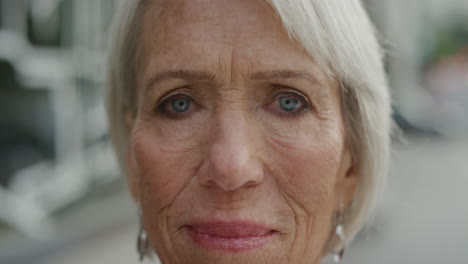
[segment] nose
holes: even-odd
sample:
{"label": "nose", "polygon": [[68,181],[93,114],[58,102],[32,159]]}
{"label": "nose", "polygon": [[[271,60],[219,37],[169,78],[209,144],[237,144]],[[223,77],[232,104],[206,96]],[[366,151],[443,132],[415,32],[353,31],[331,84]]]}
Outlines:
{"label": "nose", "polygon": [[246,119],[240,117],[236,117],[226,115],[218,120],[209,133],[209,145],[207,157],[199,171],[199,180],[201,184],[206,187],[216,187],[224,191],[233,191],[245,187],[258,185],[264,178],[262,166],[256,155],[258,154],[257,147],[259,143],[253,126],[247,123]]}

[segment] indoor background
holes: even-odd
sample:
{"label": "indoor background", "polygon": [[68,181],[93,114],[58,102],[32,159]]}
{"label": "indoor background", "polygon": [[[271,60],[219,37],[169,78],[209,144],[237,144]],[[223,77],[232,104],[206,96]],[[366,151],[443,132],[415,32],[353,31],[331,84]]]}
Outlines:
{"label": "indoor background", "polygon": [[[105,73],[106,37],[118,0],[0,0],[0,264],[52,264],[97,263],[129,264],[138,263],[135,247],[138,228],[138,212],[126,191],[125,182],[117,168],[109,142],[103,100]],[[445,263],[468,263],[468,113],[468,0],[366,0],[366,6],[380,33],[379,37],[387,52],[386,63],[394,100],[394,119],[402,131],[393,140],[392,166],[384,199],[374,221],[359,236],[346,253],[344,264]]]}

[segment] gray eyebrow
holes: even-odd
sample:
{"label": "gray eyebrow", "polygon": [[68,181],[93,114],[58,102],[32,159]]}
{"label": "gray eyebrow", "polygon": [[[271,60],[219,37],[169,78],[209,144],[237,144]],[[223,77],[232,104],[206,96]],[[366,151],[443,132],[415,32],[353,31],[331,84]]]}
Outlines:
{"label": "gray eyebrow", "polygon": [[179,79],[187,81],[202,80],[212,80],[214,79],[214,75],[210,74],[207,72],[200,71],[178,70],[167,70],[155,74],[154,76],[147,81],[146,86],[147,89],[159,82],[171,79]]}
{"label": "gray eyebrow", "polygon": [[[207,72],[201,71],[179,70],[167,70],[155,74],[154,76],[147,81],[146,85],[146,89],[150,88],[157,83],[163,81],[173,79],[178,79],[188,81],[215,80],[214,75]],[[286,79],[305,79],[315,84],[320,85],[322,84],[316,77],[312,75],[302,71],[286,70],[276,70],[274,71],[265,71],[257,72],[251,75],[251,80],[263,80]]]}
{"label": "gray eyebrow", "polygon": [[320,85],[322,84],[322,82],[314,76],[306,72],[301,71],[287,70],[276,70],[274,71],[255,72],[251,77],[254,80],[287,79],[305,79],[315,84]]}

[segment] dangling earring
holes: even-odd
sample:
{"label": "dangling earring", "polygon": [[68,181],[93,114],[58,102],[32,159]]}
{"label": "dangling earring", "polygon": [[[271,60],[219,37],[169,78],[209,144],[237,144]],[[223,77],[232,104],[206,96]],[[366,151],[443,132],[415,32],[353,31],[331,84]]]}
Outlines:
{"label": "dangling earring", "polygon": [[139,233],[137,239],[137,251],[139,255],[140,262],[144,260],[144,259],[147,255],[148,247],[149,249],[149,244],[146,231],[145,232],[144,228],[142,221],[140,224],[140,228]]}
{"label": "dangling earring", "polygon": [[[346,238],[343,225],[343,213],[338,213],[337,218],[337,225],[335,229],[335,235],[343,242],[345,242]],[[342,259],[344,254],[345,248],[343,247],[344,248],[339,251],[335,251],[333,254],[332,258],[334,263],[339,263]]]}
{"label": "dangling earring", "polygon": [[342,250],[333,254],[333,261],[334,263],[338,263],[342,260],[344,253],[345,249],[342,249]]}

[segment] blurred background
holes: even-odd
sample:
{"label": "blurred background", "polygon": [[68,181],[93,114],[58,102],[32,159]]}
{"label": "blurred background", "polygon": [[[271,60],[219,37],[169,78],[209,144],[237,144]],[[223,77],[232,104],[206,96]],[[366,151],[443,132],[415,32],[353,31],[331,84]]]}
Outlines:
{"label": "blurred background", "polygon": [[[126,191],[125,182],[117,168],[108,138],[103,101],[105,70],[106,37],[118,0],[0,0],[0,264],[138,263],[135,247],[138,228],[137,210]],[[373,223],[362,232],[347,252],[344,263],[354,264],[381,263],[468,263],[468,187],[468,2],[464,0],[366,0],[365,4],[380,33],[380,38],[387,51],[386,63],[394,100],[394,118],[404,137],[395,137],[392,167],[383,203]]]}

